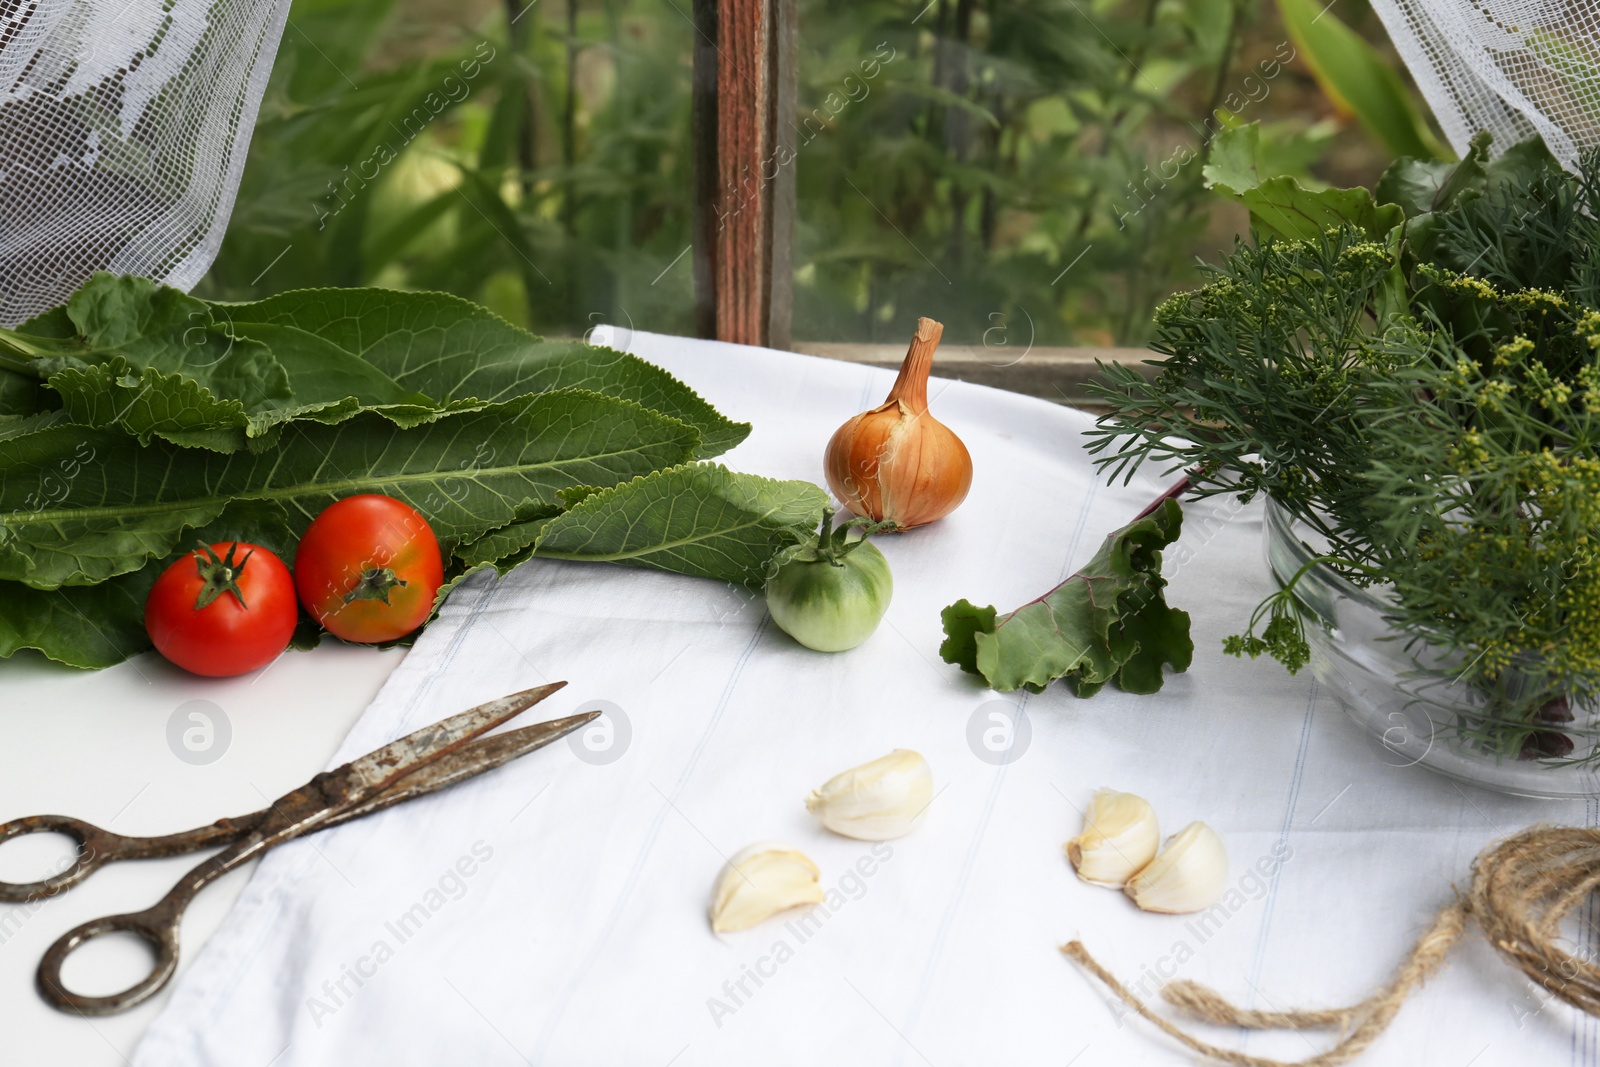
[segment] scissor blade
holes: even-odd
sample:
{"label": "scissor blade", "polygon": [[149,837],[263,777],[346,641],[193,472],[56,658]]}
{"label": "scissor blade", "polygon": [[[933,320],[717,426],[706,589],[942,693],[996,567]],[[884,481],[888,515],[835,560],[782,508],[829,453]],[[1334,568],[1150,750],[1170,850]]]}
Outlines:
{"label": "scissor blade", "polygon": [[343,787],[342,806],[362,804],[392,784],[432,762],[449,755],[483,734],[504,723],[560,689],[567,683],[562,681],[505,696],[426,726],[334,770],[327,775]]}
{"label": "scissor blade", "polygon": [[434,792],[500,766],[552,742],[597,718],[602,712],[597,710],[537,724],[474,740],[447,756],[422,767],[398,780],[365,802],[342,811],[324,824],[325,829]]}

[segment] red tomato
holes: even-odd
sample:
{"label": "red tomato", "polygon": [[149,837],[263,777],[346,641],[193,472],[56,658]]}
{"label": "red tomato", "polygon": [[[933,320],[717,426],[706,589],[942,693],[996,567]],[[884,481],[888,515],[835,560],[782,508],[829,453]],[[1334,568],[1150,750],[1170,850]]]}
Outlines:
{"label": "red tomato", "polygon": [[321,512],[301,538],[295,559],[295,583],[302,604],[325,629],[346,641],[374,643],[398,639],[418,628],[430,614],[438,588],[443,583],[443,564],[437,540],[426,520],[406,503],[383,495],[363,494],[340,500]]}
{"label": "red tomato", "polygon": [[145,627],[156,648],[173,663],[196,674],[221,678],[246,673],[267,665],[288,646],[298,619],[293,580],[283,561],[266,548],[243,542],[221,542],[202,547],[170,565],[152,587],[145,605]]}

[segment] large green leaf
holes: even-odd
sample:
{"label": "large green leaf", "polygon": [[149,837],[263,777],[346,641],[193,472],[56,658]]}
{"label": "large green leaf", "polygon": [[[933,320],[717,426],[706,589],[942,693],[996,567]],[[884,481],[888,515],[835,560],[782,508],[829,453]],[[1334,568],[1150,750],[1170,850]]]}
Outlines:
{"label": "large green leaf", "polygon": [[816,527],[827,501],[826,493],[810,482],[774,480],[732,472],[717,464],[693,464],[654,473],[608,489],[562,493],[569,508],[554,518],[514,525],[494,532],[461,552],[468,565],[515,563],[528,557],[614,562],[757,585],[765,580],[767,565],[777,551]]}
{"label": "large green leaf", "polygon": [[143,622],[144,600],[161,569],[154,563],[142,570],[91,586],[42,591],[17,582],[0,582],[0,660],[22,649],[36,649],[54,661],[78,668],[100,668],[110,666],[151,647]]}
{"label": "large green leaf", "polygon": [[1456,164],[1404,158],[1394,161],[1374,188],[1379,201],[1398,204],[1407,214],[1404,235],[1412,259],[1466,272],[1478,263],[1478,252],[1453,261],[1439,245],[1441,216],[1466,205],[1496,186],[1527,184],[1542,175],[1561,173],[1561,165],[1538,136],[1511,145],[1496,158],[1490,158],[1491,135],[1483,130],[1473,137],[1466,157]]}
{"label": "large green leaf", "polygon": [[0,361],[12,372],[44,381],[63,371],[81,371],[110,363],[118,367],[118,377],[155,371],[153,381],[184,380],[221,400],[230,400],[248,410],[265,410],[292,402],[290,377],[264,344],[236,338],[216,327],[206,302],[143,278],[96,273],[65,304],[12,330],[0,329]]}
{"label": "large green leaf", "polygon": [[0,416],[21,416],[30,415],[52,406],[52,400],[37,376],[0,366]]}
{"label": "large green leaf", "polygon": [[979,608],[963,599],[942,612],[947,638],[939,650],[944,659],[982,677],[994,690],[1009,691],[1024,687],[1037,691],[1059,677],[1079,696],[1089,696],[1111,681],[1130,693],[1150,693],[1161,689],[1165,664],[1180,672],[1190,666],[1193,650],[1187,613],[1169,607],[1164,600],[1160,550],[1177,538],[1181,530],[1182,508],[1169,498],[1151,513],[1112,533],[1089,563],[1047,594],[1002,617],[991,607]]}
{"label": "large green leaf", "polygon": [[525,516],[530,505],[556,506],[558,490],[575,485],[609,485],[692,458],[700,438],[692,427],[628,401],[579,390],[557,390],[450,415],[414,428],[403,428],[373,413],[362,413],[336,426],[289,423],[273,451],[220,454],[156,442],[141,448],[117,431],[59,424],[0,440],[0,578],[40,588],[89,584],[138,569],[150,558],[166,556],[194,528],[216,519],[230,502],[247,501],[280,507],[299,525],[339,498],[366,491],[406,499],[428,519],[446,549]]}
{"label": "large green leaf", "polygon": [[367,289],[296,290],[250,304],[217,304],[217,313],[240,335],[259,336],[258,323],[307,333],[371,365],[401,387],[444,402],[471,399],[497,402],[526,392],[560,388],[581,388],[632,400],[697,427],[702,437],[698,459],[725,453],[748,435],[750,425],[731,422],[669,373],[631,355],[573,340],[542,340],[468,301],[445,294]]}
{"label": "large green leaf", "polygon": [[246,448],[259,452],[273,446],[283,425],[296,420],[335,424],[361,411],[374,411],[398,425],[409,427],[473,405],[434,405],[424,397],[372,406],[361,396],[316,394],[303,403],[251,413],[238,400],[218,398],[189,376],[165,374],[150,368],[136,370],[118,356],[102,364],[66,367],[46,381],[74,422],[93,427],[116,427],[133,434],[142,445],[156,438],[182,446],[224,452]]}
{"label": "large green leaf", "polygon": [[[696,427],[702,435],[699,458],[720,454],[743,440],[750,427],[732,423],[672,375],[634,356],[573,341],[543,341],[467,301],[441,294],[368,289],[299,291],[253,304],[211,304],[143,279],[97,274],[71,298],[63,316],[46,317],[13,331],[0,331],[0,354],[46,378],[76,421],[93,426],[119,426],[147,443],[153,438],[220,451],[267,448],[283,423],[302,418],[334,424],[364,409],[378,409],[392,421],[408,427],[450,411],[545,390],[575,387],[635,401]],[[36,389],[14,370],[0,384],[0,413],[27,414],[42,407]]]}
{"label": "large green leaf", "polygon": [[251,417],[239,399],[220,399],[188,375],[167,374],[149,367],[137,368],[117,355],[102,363],[69,365],[49,376],[48,383],[73,421],[92,428],[119,427],[134,434],[142,444],[157,436],[176,444],[229,452],[245,444]]}
{"label": "large green leaf", "polygon": [[289,375],[294,396],[293,408],[314,407],[354,397],[364,406],[430,404],[433,398],[420,392],[404,388],[370,363],[316,335],[290,327],[271,324],[252,324],[242,327],[228,321],[225,307],[218,309],[222,325],[232,335],[265,344]]}
{"label": "large green leaf", "polygon": [[1490,134],[1482,132],[1473,138],[1466,157],[1458,162],[1417,159],[1403,156],[1389,166],[1376,184],[1374,192],[1379,203],[1399,204],[1409,221],[1433,211],[1450,208],[1463,193],[1481,193],[1485,186]]}
{"label": "large green leaf", "polygon": [[146,443],[156,437],[182,445],[229,452],[253,443],[259,450],[278,425],[299,417],[334,423],[365,407],[389,405],[394,421],[414,422],[438,410],[428,396],[403,389],[364,360],[310,335],[264,325],[246,337],[216,319],[212,305],[146,279],[98,273],[73,295],[60,315],[48,315],[0,335],[0,354],[44,379],[74,420],[90,426],[120,426]]}
{"label": "large green leaf", "polygon": [[1315,239],[1331,227],[1356,226],[1375,240],[1384,240],[1392,229],[1403,222],[1402,210],[1394,204],[1379,205],[1365,188],[1307,190],[1293,177],[1264,173],[1261,156],[1259,126],[1251,124],[1221,131],[1212,141],[1210,154],[1202,172],[1209,187],[1235,198],[1250,210],[1252,225],[1261,234],[1295,240]]}
{"label": "large green leaf", "polygon": [[0,441],[35,433],[48,427],[60,423],[70,422],[70,418],[63,411],[43,411],[30,415],[12,415],[0,414]]}

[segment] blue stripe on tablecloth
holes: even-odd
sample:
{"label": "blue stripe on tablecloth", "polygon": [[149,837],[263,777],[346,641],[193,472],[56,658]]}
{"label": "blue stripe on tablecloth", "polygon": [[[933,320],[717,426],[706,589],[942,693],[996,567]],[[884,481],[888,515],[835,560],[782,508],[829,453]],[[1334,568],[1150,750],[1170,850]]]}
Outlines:
{"label": "blue stripe on tablecloth", "polygon": [[[979,822],[964,858],[955,889],[937,928],[929,955],[923,967],[917,990],[903,1025],[898,1028],[903,1039],[891,1067],[899,1067],[904,1061],[907,1046],[914,1048],[910,1037],[922,1014],[956,913],[959,908],[1009,765],[1003,764],[997,768]],[[1074,562],[1100,483],[1093,480],[1085,496],[1058,575],[1058,584],[1075,571]],[[1024,690],[1018,709],[1017,718],[1025,714],[1031,694]]]}
{"label": "blue stripe on tablecloth", "polygon": [[722,718],[748,660],[766,632],[771,615],[765,613],[735,665],[711,717],[672,790],[667,803],[660,808],[634,861],[601,931],[576,969],[566,990],[552,1008],[529,1063],[543,1063],[548,1046],[559,1026],[566,1009],[608,941],[640,878],[666,819],[687,785]]}
{"label": "blue stripe on tablecloth", "polygon": [[[1277,843],[1280,856],[1282,847],[1287,846],[1302,784],[1319,691],[1317,683],[1313,680],[1310,686],[1293,769],[1290,779],[1283,817]],[[1284,864],[1276,864],[1270,880],[1249,980],[1250,992],[1247,1006],[1254,1007],[1265,959],[1281,871]],[[1241,1029],[1240,1050],[1245,1049],[1252,1031]]]}

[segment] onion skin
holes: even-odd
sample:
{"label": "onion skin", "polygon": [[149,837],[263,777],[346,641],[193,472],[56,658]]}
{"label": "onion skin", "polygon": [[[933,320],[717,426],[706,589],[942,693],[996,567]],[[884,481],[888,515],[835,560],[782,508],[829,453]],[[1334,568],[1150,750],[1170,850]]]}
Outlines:
{"label": "onion skin", "polygon": [[961,440],[928,412],[927,384],[934,354],[942,334],[942,324],[922,317],[896,382],[884,404],[850,418],[830,439],[825,454],[825,475],[831,490],[851,511],[878,522],[893,521],[895,530],[904,530],[936,521],[953,511],[964,500],[970,488],[973,470],[970,455]]}

